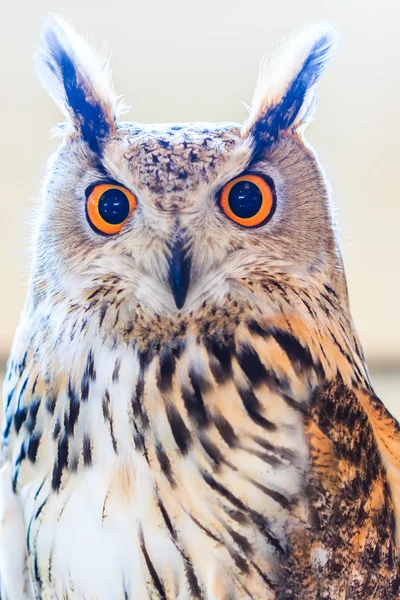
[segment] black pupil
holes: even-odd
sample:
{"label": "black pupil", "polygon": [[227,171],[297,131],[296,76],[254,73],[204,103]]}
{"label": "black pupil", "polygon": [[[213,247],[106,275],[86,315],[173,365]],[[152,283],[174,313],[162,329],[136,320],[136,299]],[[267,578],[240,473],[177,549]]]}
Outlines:
{"label": "black pupil", "polygon": [[98,203],[98,210],[103,220],[110,224],[115,225],[120,224],[128,217],[130,208],[129,202],[124,192],[118,189],[109,189],[102,194]]}
{"label": "black pupil", "polygon": [[240,218],[247,219],[256,215],[259,211],[262,205],[262,193],[257,185],[249,181],[240,181],[233,185],[229,193],[228,201],[230,208],[235,215]]}

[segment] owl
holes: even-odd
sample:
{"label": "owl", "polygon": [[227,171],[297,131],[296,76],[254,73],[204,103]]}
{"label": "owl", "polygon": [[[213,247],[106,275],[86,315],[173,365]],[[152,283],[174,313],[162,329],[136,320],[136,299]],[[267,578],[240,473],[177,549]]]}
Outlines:
{"label": "owl", "polygon": [[352,320],[327,183],[317,159],[303,133],[314,112],[316,85],[334,46],[335,33],[324,23],[308,28],[291,40],[261,72],[247,120],[243,125],[226,122],[147,125],[121,120],[123,106],[114,93],[106,63],[62,19],[51,17],[45,22],[37,67],[41,82],[65,114],[66,122],[57,128],[63,142],[50,161],[36,215],[29,291],[9,360],[5,381],[0,482],[0,568],[3,599],[124,600],[388,600],[400,598],[399,524],[400,514],[400,429],[374,392]]}

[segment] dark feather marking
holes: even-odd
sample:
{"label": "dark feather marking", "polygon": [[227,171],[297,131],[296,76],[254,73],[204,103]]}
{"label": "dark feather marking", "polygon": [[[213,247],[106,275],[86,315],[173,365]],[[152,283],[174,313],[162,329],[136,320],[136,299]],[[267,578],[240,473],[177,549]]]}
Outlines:
{"label": "dark feather marking", "polygon": [[160,350],[159,359],[159,371],[157,375],[157,385],[161,393],[166,393],[171,391],[172,387],[172,381],[176,366],[176,357],[172,351],[171,347],[165,346]]}
{"label": "dark feather marking", "polygon": [[119,378],[120,366],[121,368],[121,362],[119,358],[117,358],[115,362],[115,363],[112,375],[112,380],[113,382],[117,382]]}
{"label": "dark feather marking", "polygon": [[18,407],[22,399],[22,397],[24,393],[27,386],[27,385],[29,378],[29,374],[25,379],[21,387],[21,388],[18,399]]}
{"label": "dark feather marking", "polygon": [[142,453],[147,463],[150,464],[148,454],[147,448],[144,435],[138,428],[136,423],[134,421],[133,423],[134,431],[133,436],[135,447],[135,449]]}
{"label": "dark feather marking", "polygon": [[[27,550],[30,555],[31,551],[31,530],[33,522],[37,521],[38,518],[48,499],[51,495],[48,495],[41,504],[38,508],[35,514],[33,514],[31,518],[27,529],[26,542]],[[37,531],[35,539],[33,543],[34,551],[36,554],[36,549],[38,530]],[[40,575],[38,582],[40,585]]]}
{"label": "dark feather marking", "polygon": [[210,457],[216,467],[220,466],[220,463],[224,461],[224,458],[221,452],[215,444],[204,435],[200,434],[199,439],[200,442],[207,455]]}
{"label": "dark feather marking", "polygon": [[284,351],[287,355],[292,365],[296,365],[301,368],[305,368],[310,369],[313,365],[313,360],[309,349],[304,347],[293,335],[283,330],[275,328],[263,328],[255,321],[253,320],[248,323],[249,330],[254,333],[264,338],[273,337],[278,344]]}
{"label": "dark feather marking", "polygon": [[159,442],[156,442],[155,447],[156,455],[162,471],[167,478],[172,487],[176,487],[176,483],[173,474],[170,460],[163,447]]}
{"label": "dark feather marking", "polygon": [[321,291],[321,296],[328,302],[333,309],[337,310],[338,308],[335,303],[331,300],[331,298],[322,292]]}
{"label": "dark feather marking", "polygon": [[63,469],[67,467],[68,461],[69,446],[68,442],[68,438],[65,434],[58,440],[57,455],[53,470],[52,479],[52,486],[53,490],[58,491],[60,487]]}
{"label": "dark feather marking", "polygon": [[358,366],[352,359],[349,354],[341,345],[331,330],[329,330],[330,335],[334,343],[339,350],[341,354],[345,357],[349,364],[353,367],[357,377],[358,382],[360,383],[365,379],[364,375],[360,370]]}
{"label": "dark feather marking", "polygon": [[109,307],[109,304],[105,304],[101,305],[99,313],[99,326],[101,329],[107,311]]}
{"label": "dark feather marking", "polygon": [[303,303],[307,309],[309,313],[312,317],[314,320],[316,317],[316,313],[314,309],[312,308],[311,307],[309,303],[303,298],[301,298],[301,299]]}
{"label": "dark feather marking", "polygon": [[231,377],[232,377],[232,356],[234,349],[233,341],[231,344],[225,344],[215,340],[212,340],[205,343],[209,354],[209,361],[211,372],[218,383],[222,383]]}
{"label": "dark feather marking", "polygon": [[10,433],[11,428],[13,420],[13,419],[11,415],[6,418],[6,423],[5,427],[3,431],[3,442],[7,439]]}
{"label": "dark feather marking", "polygon": [[106,388],[104,395],[102,403],[102,407],[103,415],[105,422],[108,422],[109,426],[109,431],[114,451],[117,455],[118,451],[117,443],[114,432],[114,427],[113,418],[110,409],[110,396],[108,391]]}
{"label": "dark feather marking", "polygon": [[185,569],[188,583],[192,597],[196,598],[196,599],[200,600],[204,598],[192,563],[188,556],[185,554],[182,555],[185,560]]}
{"label": "dark feather marking", "polygon": [[60,420],[57,418],[56,422],[55,422],[53,431],[52,436],[54,440],[56,440],[60,434],[61,428]]}
{"label": "dark feather marking", "polygon": [[19,475],[19,468],[21,463],[25,460],[26,456],[26,451],[24,443],[20,446],[20,451],[14,465],[15,470],[14,471],[12,485],[13,492],[16,493],[18,477]]}
{"label": "dark feather marking", "polygon": [[261,491],[272,499],[279,504],[286,510],[291,510],[297,504],[297,500],[295,499],[290,500],[283,494],[275,490],[269,488],[260,483],[253,479],[248,480]]}
{"label": "dark feather marking", "polygon": [[53,415],[55,410],[57,399],[56,395],[52,393],[46,399],[46,403],[45,405],[48,412],[52,415]]}
{"label": "dark feather marking", "polygon": [[39,374],[37,374],[37,375],[32,386],[31,393],[31,395],[35,394],[36,389],[39,377]]}
{"label": "dark feather marking", "polygon": [[37,542],[37,536],[36,536],[34,544],[34,586],[37,592],[37,590],[41,591],[42,589],[43,583],[40,572],[39,567],[38,561]]}
{"label": "dark feather marking", "polygon": [[22,443],[19,454],[15,461],[15,466],[19,466],[23,461],[26,457],[26,452],[25,445],[26,444]]}
{"label": "dark feather marking", "polygon": [[272,581],[258,566],[254,561],[251,561],[251,564],[256,571],[266,584],[272,589],[276,589],[276,586]]}
{"label": "dark feather marking", "polygon": [[258,322],[254,320],[250,320],[248,323],[248,328],[250,332],[259,336],[263,338],[265,338],[269,337],[269,335],[266,329],[261,326]]}
{"label": "dark feather marking", "polygon": [[238,388],[238,392],[245,408],[247,413],[254,422],[265,429],[271,431],[275,431],[278,427],[273,423],[260,414],[261,407],[260,403],[252,390],[245,390]]}
{"label": "dark feather marking", "polygon": [[287,448],[284,448],[280,446],[276,446],[272,444],[263,438],[258,436],[254,436],[254,440],[267,451],[272,452],[278,454],[281,458],[290,462],[295,462],[298,460],[298,456],[295,451]]}
{"label": "dark feather marking", "polygon": [[256,387],[268,380],[268,374],[264,365],[262,364],[258,355],[254,349],[250,344],[244,343],[246,344],[241,344],[237,356],[238,361],[241,368],[251,383]]}
{"label": "dark feather marking", "polygon": [[336,299],[338,299],[338,295],[337,294],[331,287],[326,284],[324,284],[324,286],[327,292],[331,295]]}
{"label": "dark feather marking", "polygon": [[166,405],[166,410],[167,416],[171,429],[174,438],[177,445],[182,453],[183,454],[187,453],[191,444],[191,435],[182,418],[175,406],[171,403],[169,401]]}
{"label": "dark feather marking", "polygon": [[160,511],[166,525],[170,535],[174,542],[177,540],[177,533],[172,524],[171,520],[165,507],[160,497],[158,497],[157,501],[160,509]]}
{"label": "dark feather marking", "polygon": [[231,448],[237,445],[238,438],[229,422],[220,414],[213,417],[214,422],[217,429],[220,435],[227,444]]}
{"label": "dark feather marking", "polygon": [[21,376],[26,367],[28,351],[26,350],[23,357],[21,363],[17,366],[19,366],[19,372],[20,376]]}
{"label": "dark feather marking", "polygon": [[26,406],[22,408],[18,408],[14,415],[14,425],[16,433],[18,434],[20,430],[22,425],[25,421],[27,414],[28,410]]}
{"label": "dark feather marking", "polygon": [[252,455],[257,457],[261,460],[274,467],[280,467],[285,464],[280,457],[270,453],[260,451],[242,446],[241,449],[246,452]]}
{"label": "dark feather marking", "polygon": [[29,409],[28,417],[25,423],[25,426],[29,433],[32,433],[35,427],[36,423],[37,415],[40,405],[40,398],[36,397],[32,397],[31,403]]}
{"label": "dark feather marking", "polygon": [[216,481],[212,475],[203,471],[202,474],[203,478],[208,485],[228,500],[238,509],[249,515],[258,528],[271,544],[280,554],[284,554],[285,552],[279,541],[272,533],[269,529],[269,524],[267,518],[246,506],[242,501],[235,496],[220,483]]}
{"label": "dark feather marking", "polygon": [[142,397],[144,392],[145,376],[146,371],[152,359],[152,355],[150,351],[147,351],[138,353],[139,371],[134,398],[133,396],[132,401],[133,417],[139,419],[142,429],[145,430],[149,427],[149,420],[147,415],[142,406]]}
{"label": "dark feather marking", "polygon": [[70,452],[69,461],[69,469],[72,473],[76,473],[78,469],[79,463],[79,456],[76,450],[73,451],[75,452],[71,453]]}
{"label": "dark feather marking", "polygon": [[7,397],[6,406],[6,411],[7,411],[10,405],[15,391],[15,386],[9,393]]}
{"label": "dark feather marking", "polygon": [[87,298],[87,301],[91,300],[96,297],[103,288],[104,287],[99,287],[93,291]]}
{"label": "dark feather marking", "polygon": [[27,456],[29,460],[33,463],[35,463],[37,456],[37,454],[41,437],[41,432],[34,434],[30,436],[28,444],[27,452]]}
{"label": "dark feather marking", "polygon": [[96,380],[96,374],[94,366],[94,355],[91,349],[88,354],[86,364],[81,383],[81,395],[82,401],[87,401],[89,393],[90,382]]}
{"label": "dark feather marking", "polygon": [[189,516],[194,523],[209,537],[216,542],[221,545],[224,543],[219,539],[207,528],[203,525],[192,515],[186,511]]}
{"label": "dark feather marking", "polygon": [[292,365],[296,365],[301,369],[305,368],[310,369],[313,365],[313,360],[310,352],[308,348],[303,347],[301,343],[291,334],[285,331],[277,329],[270,329],[269,331],[281,348],[285,351]]}
{"label": "dark feather marking", "polygon": [[55,539],[53,539],[50,550],[49,555],[48,565],[47,574],[48,580],[50,584],[53,582],[53,563],[55,547]]}
{"label": "dark feather marking", "polygon": [[33,521],[37,521],[37,520],[41,513],[48,500],[50,496],[50,493],[43,501],[40,505],[36,511],[36,512],[33,517]]}
{"label": "dark feather marking", "polygon": [[287,293],[286,289],[277,281],[272,279],[268,281],[268,284],[271,285],[279,290],[283,296],[287,297]]}
{"label": "dark feather marking", "polygon": [[69,412],[68,416],[65,414],[65,428],[68,435],[73,435],[76,423],[79,415],[80,409],[80,402],[73,385],[71,379],[70,379],[68,383]]}
{"label": "dark feather marking", "polygon": [[[51,546],[50,548],[48,566],[47,571],[48,577],[48,581],[50,584],[53,580],[53,563],[55,547],[56,537],[55,535],[52,540]],[[71,497],[71,494],[69,494],[57,516],[57,523],[59,523],[67,505]]]}
{"label": "dark feather marking", "polygon": [[[40,574],[38,561],[37,542],[40,529],[39,526],[36,531],[36,535],[33,543],[34,565],[34,569],[35,579],[34,583],[35,587],[35,592],[41,591],[43,583]],[[29,524],[27,536],[28,552],[30,552],[30,533],[32,522],[37,521],[42,511],[51,495],[49,494],[43,501],[36,511],[35,515],[31,519]],[[37,597],[41,598],[41,594]]]}
{"label": "dark feather marking", "polygon": [[210,388],[210,384],[204,377],[197,373],[192,366],[189,370],[189,377],[193,390],[193,392],[185,386],[182,387],[182,396],[188,414],[196,423],[199,428],[203,428],[209,425],[210,421],[205,406],[203,399],[203,394]]}
{"label": "dark feather marking", "polygon": [[253,549],[250,543],[247,538],[243,536],[231,527],[226,524],[224,524],[228,532],[236,544],[239,548],[247,557],[253,555]]}
{"label": "dark feather marking", "polygon": [[91,442],[90,438],[88,434],[85,434],[83,438],[83,457],[84,465],[87,466],[91,466],[92,464],[92,451]]}
{"label": "dark feather marking", "polygon": [[239,510],[234,509],[230,507],[224,506],[224,510],[229,517],[241,525],[248,524],[249,520],[247,514]]}
{"label": "dark feather marking", "polygon": [[160,498],[158,496],[158,505],[163,518],[173,543],[185,561],[185,569],[188,583],[192,596],[197,599],[202,599],[203,597],[193,566],[192,562],[188,554],[182,550],[178,541],[178,535],[173,525],[166,509]]}
{"label": "dark feather marking", "polygon": [[297,374],[303,372],[304,370],[309,371],[313,368],[320,379],[323,379],[325,373],[320,360],[314,361],[309,348],[303,346],[295,336],[284,330],[271,327],[267,328],[262,327],[255,321],[253,320],[248,323],[249,330],[254,333],[264,338],[273,337],[278,344],[286,354]]}
{"label": "dark feather marking", "polygon": [[34,496],[34,500],[36,500],[38,497],[47,479],[47,477],[45,477],[42,481],[36,492]]}
{"label": "dark feather marking", "polygon": [[231,556],[239,570],[243,573],[248,574],[250,570],[249,566],[243,556],[229,548],[229,546],[227,546],[227,548]]}
{"label": "dark feather marking", "polygon": [[302,404],[287,394],[281,393],[280,396],[292,409],[302,413],[305,414],[307,413],[307,406],[306,404]]}
{"label": "dark feather marking", "polygon": [[139,526],[139,537],[141,550],[144,558],[153,583],[153,585],[157,592],[159,597],[163,600],[167,600],[167,597],[164,585],[155,568],[151,560],[146,547],[144,539],[143,532],[141,526]]}
{"label": "dark feather marking", "polygon": [[233,504],[237,508],[245,512],[248,512],[248,507],[239,499],[235,496],[221,484],[215,480],[215,478],[209,473],[203,471],[202,474],[204,481],[213,489],[219,493]]}

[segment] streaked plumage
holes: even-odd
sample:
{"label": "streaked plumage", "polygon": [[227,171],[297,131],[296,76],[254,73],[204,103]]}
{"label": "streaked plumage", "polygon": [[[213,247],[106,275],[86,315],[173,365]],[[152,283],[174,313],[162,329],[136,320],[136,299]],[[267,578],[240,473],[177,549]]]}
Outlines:
{"label": "streaked plumage", "polygon": [[[50,18],[45,25],[38,65],[40,77],[67,117],[63,143],[51,162],[38,212],[31,281],[27,300],[9,360],[4,390],[3,465],[0,474],[0,567],[4,598],[166,599],[387,600],[400,597],[398,538],[400,429],[373,392],[349,312],[346,286],[326,184],[314,153],[303,139],[303,129],[312,115],[315,85],[327,60],[334,36],[326,26],[302,34],[273,68],[263,70],[247,123],[149,125],[121,122],[110,80],[85,44],[63,21]],[[227,182],[249,171],[271,180],[276,201],[270,222],[247,229],[229,220],[218,205],[219,192]],[[86,198],[95,183],[107,181],[123,186],[137,196],[137,207],[119,233],[106,237],[88,224]],[[177,296],[185,261],[190,261],[190,280],[178,303]],[[178,264],[177,279],[171,284],[170,264]]]}

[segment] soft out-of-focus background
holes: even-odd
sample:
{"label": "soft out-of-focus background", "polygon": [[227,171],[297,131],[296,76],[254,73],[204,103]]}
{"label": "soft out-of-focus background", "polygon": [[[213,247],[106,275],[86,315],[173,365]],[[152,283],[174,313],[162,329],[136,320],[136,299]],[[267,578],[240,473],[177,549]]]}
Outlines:
{"label": "soft out-of-focus background", "polygon": [[241,101],[249,103],[261,57],[280,40],[309,21],[328,20],[337,25],[341,38],[340,46],[320,85],[320,102],[315,121],[308,129],[308,139],[317,149],[331,184],[339,222],[341,243],[349,285],[353,315],[368,358],[376,388],[395,414],[400,417],[400,234],[400,198],[398,179],[400,151],[400,40],[399,36],[400,4],[398,0],[301,0],[167,0],[115,0],[111,3],[92,0],[35,0],[35,2],[8,2],[6,20],[0,37],[1,127],[0,161],[2,173],[0,208],[2,219],[0,242],[1,293],[0,298],[0,368],[6,359],[23,302],[28,274],[29,222],[34,197],[38,196],[48,154],[56,147],[56,141],[49,141],[49,130],[61,117],[35,78],[31,59],[38,42],[41,22],[48,11],[69,17],[80,32],[91,31],[100,45],[105,39],[112,52],[115,87],[132,107],[128,118],[139,121],[243,120],[246,113]]}

